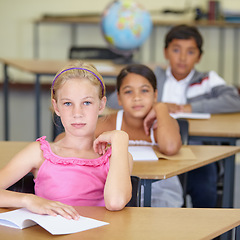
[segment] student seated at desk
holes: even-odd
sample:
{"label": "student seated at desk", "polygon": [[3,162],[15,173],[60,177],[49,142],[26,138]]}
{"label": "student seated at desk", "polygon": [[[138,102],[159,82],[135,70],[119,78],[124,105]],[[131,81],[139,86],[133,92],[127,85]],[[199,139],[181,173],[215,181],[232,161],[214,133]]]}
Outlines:
{"label": "student seated at desk", "polygon": [[[106,103],[105,90],[105,86],[102,77],[92,65],[77,61],[68,65],[58,72],[52,83],[51,94],[53,108],[56,114],[60,117],[65,129],[65,135],[60,141],[53,143],[49,143],[43,136],[32,143],[16,155],[4,168],[0,170],[0,207],[24,207],[35,213],[42,214],[56,215],[58,214],[70,219],[78,219],[80,214],[71,206],[104,206],[109,210],[122,210],[131,198],[132,185],[130,176],[132,169],[132,156],[128,152],[128,144],[129,138],[126,132],[120,131],[112,131],[104,132],[95,139],[95,130],[99,114],[103,111]],[[36,195],[23,193],[13,192],[5,190],[31,171],[35,179],[35,191]],[[109,143],[111,147],[105,148]]]}
{"label": "student seated at desk", "polygon": [[[240,98],[237,89],[231,86],[227,86],[225,82],[216,72],[212,71],[203,73],[195,70],[195,66],[200,60],[203,52],[202,48],[203,40],[201,35],[196,27],[184,25],[179,25],[173,27],[167,34],[165,38],[165,49],[164,47],[165,58],[169,61],[169,65],[166,70],[156,65],[155,72],[157,79],[158,101],[163,102],[168,106],[168,110],[173,113],[178,112],[220,113],[233,112],[240,112]],[[214,163],[192,171],[188,173],[187,190],[192,199],[193,207],[215,207],[217,200],[217,165]],[[113,108],[119,108],[117,101],[117,90],[108,99],[107,106]]]}
{"label": "student seated at desk", "polygon": [[[181,146],[181,138],[177,121],[169,115],[166,104],[162,103],[157,103],[157,85],[156,78],[152,70],[147,67],[148,66],[137,64],[132,64],[122,69],[117,78],[118,104],[123,107],[123,109],[114,114],[109,115],[99,118],[96,130],[96,137],[105,131],[122,130],[128,133],[129,137],[129,144],[132,145],[140,144],[147,145],[158,145],[160,152],[167,155],[173,155],[177,153]],[[171,178],[155,182],[152,185],[152,192],[151,207],[181,207],[183,203],[183,196],[181,184],[177,176]]]}
{"label": "student seated at desk", "polygon": [[[137,64],[132,64],[122,69],[117,78],[118,102],[124,109],[116,113],[104,116],[99,118],[96,129],[96,137],[105,131],[122,130],[128,133],[129,137],[129,144],[134,145],[138,144],[151,145],[158,145],[160,152],[167,155],[173,155],[177,153],[181,146],[181,138],[177,121],[170,116],[166,105],[162,103],[157,103],[157,84],[156,77],[152,70],[145,65]],[[156,207],[181,207],[183,204],[183,194],[181,184],[177,176],[171,178],[155,182],[152,185],[152,191],[151,206]],[[55,141],[57,141],[63,137],[65,133],[62,133],[56,137]],[[147,115],[149,119],[145,119]]]}

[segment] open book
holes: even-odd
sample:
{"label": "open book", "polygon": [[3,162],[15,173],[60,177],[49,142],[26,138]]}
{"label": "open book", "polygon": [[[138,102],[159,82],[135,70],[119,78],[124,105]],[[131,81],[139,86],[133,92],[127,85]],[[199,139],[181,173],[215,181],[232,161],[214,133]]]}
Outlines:
{"label": "open book", "polygon": [[211,114],[207,113],[188,113],[180,112],[178,113],[170,113],[171,116],[176,119],[179,118],[194,119],[209,119],[211,116]]}
{"label": "open book", "polygon": [[130,146],[129,145],[128,150],[131,154],[133,156],[133,160],[138,161],[143,161],[150,160],[148,161],[154,160],[158,160],[158,158],[152,147],[153,146]]}
{"label": "open book", "polygon": [[26,209],[22,208],[17,210],[10,211],[8,212],[0,213],[0,225],[21,229],[23,229],[37,224],[39,225],[54,235],[61,234],[67,234],[79,232],[98,227],[103,226],[108,224],[108,223],[89,218],[83,217],[82,216],[77,220],[69,220],[59,215],[55,216],[57,217],[46,215],[42,215],[36,214],[31,212]]}
{"label": "open book", "polygon": [[159,150],[157,146],[130,146],[129,145],[128,150],[131,154],[133,156],[133,160],[138,161],[151,161],[160,159],[173,160],[196,160],[196,157],[192,151],[188,146],[182,146],[178,153],[174,155],[170,156],[165,155],[159,152]]}

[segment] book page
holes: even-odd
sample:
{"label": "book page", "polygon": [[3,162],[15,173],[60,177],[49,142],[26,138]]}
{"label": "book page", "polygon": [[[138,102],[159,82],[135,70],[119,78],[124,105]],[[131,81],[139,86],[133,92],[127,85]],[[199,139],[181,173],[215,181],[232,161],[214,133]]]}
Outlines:
{"label": "book page", "polygon": [[158,146],[154,146],[153,148],[156,154],[159,159],[172,160],[177,160],[175,161],[182,160],[196,160],[196,156],[195,155],[192,151],[188,146],[182,146],[177,154],[169,156],[163,154],[159,152]]}
{"label": "book page", "polygon": [[74,219],[69,220],[59,215],[55,216],[46,215],[42,215],[36,214],[31,212],[26,209],[20,209],[3,213],[0,213],[0,225],[16,228],[22,229],[28,227],[38,224],[39,225],[54,235],[75,233],[83,231],[102,226],[107,225],[108,223],[89,218],[81,216],[79,220],[72,220]]}
{"label": "book page", "polygon": [[144,161],[148,160],[150,161],[154,160],[158,160],[158,158],[152,147],[153,146],[130,146],[129,145],[128,150],[131,154],[133,156],[133,160],[136,161]]}
{"label": "book page", "polygon": [[170,113],[171,116],[176,119],[179,118],[194,119],[209,119],[211,116],[211,114],[207,113]]}
{"label": "book page", "polygon": [[132,154],[134,162],[135,161],[150,161],[162,159],[169,160],[196,160],[196,157],[192,151],[188,146],[182,146],[177,154],[171,156],[165,155],[162,153],[160,153],[158,146],[129,146],[128,149],[131,154]]}

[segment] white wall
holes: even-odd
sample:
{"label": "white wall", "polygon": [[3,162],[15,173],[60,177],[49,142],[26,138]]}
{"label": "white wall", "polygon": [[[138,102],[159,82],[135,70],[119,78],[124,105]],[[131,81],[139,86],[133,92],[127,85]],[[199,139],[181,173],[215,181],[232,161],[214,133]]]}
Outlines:
{"label": "white wall", "polygon": [[[44,0],[40,1],[34,0],[0,0],[0,20],[1,38],[0,57],[24,57],[29,58],[33,56],[33,20],[39,18],[45,14],[76,14],[89,12],[100,13],[113,1],[107,0],[77,0],[60,1],[54,0]],[[62,58],[66,57],[66,51],[65,47],[68,46],[70,39],[70,28],[65,25],[50,25],[48,26],[41,26],[40,32],[41,36],[40,40],[42,49],[41,54],[42,57],[57,58]],[[157,9],[161,10],[166,7],[173,8],[183,8],[188,2],[192,2],[196,3],[205,1],[196,0],[192,1],[187,0],[185,1],[173,0],[166,3],[162,1],[149,0],[147,5],[145,0],[137,0],[148,10],[155,10]],[[96,42],[99,41],[104,41],[101,34],[96,38],[91,38],[97,34],[91,34],[94,28],[88,26],[88,28],[79,28],[81,38],[80,43],[92,40]],[[101,33],[98,30],[97,33]],[[99,30],[98,26],[96,29]]]}
{"label": "white wall", "polygon": [[[39,18],[45,14],[71,14],[88,13],[92,12],[96,13],[100,13],[113,1],[107,0],[70,0],[66,1],[48,0],[36,1],[38,0],[0,0],[0,26],[1,34],[0,57],[21,58],[31,58],[34,56],[33,49],[33,34],[34,20]],[[67,59],[68,48],[71,44],[71,29],[69,25],[53,24],[41,24],[39,28],[40,35],[39,39],[40,47],[39,58],[60,59]],[[218,28],[199,28],[205,39],[204,48],[204,54],[201,63],[196,67],[200,70],[214,70],[219,71],[218,65],[219,49]],[[200,5],[203,9],[207,9],[207,0],[174,0],[164,1],[148,0],[146,5],[146,0],[136,0],[141,4],[149,11],[157,12],[167,8],[176,9],[183,9],[187,6],[194,8]],[[77,27],[77,43],[81,44],[106,45],[105,41],[102,36],[99,26],[89,25]],[[233,29],[226,30],[225,54],[224,69],[220,69],[220,74],[225,78],[227,82],[231,84],[239,81],[233,79]],[[159,27],[157,30],[157,41],[158,41],[156,61],[160,63],[165,63],[162,53],[164,35],[169,28]],[[150,54],[151,38],[142,46],[140,55],[144,63],[152,60]],[[224,9],[229,9],[240,10],[240,4],[239,0],[222,0],[221,4]],[[12,70],[12,78],[17,80],[21,79],[26,80],[31,79],[34,77]],[[168,15],[161,18],[168,19],[182,19],[173,15]],[[2,81],[2,72],[0,69],[0,81]],[[182,18],[185,19],[189,18],[189,15]]]}
{"label": "white wall", "polygon": [[[70,0],[66,1],[48,0],[0,0],[0,57],[11,58],[33,58],[33,22],[44,14],[60,14],[101,13],[112,0]],[[204,54],[200,64],[197,65],[197,69],[204,71],[213,70],[220,72],[227,82],[231,84],[238,82],[240,84],[240,79],[234,80],[233,65],[233,53],[237,50],[233,49],[234,32],[232,28],[224,29],[225,37],[223,68],[219,69],[218,61],[220,56],[219,53],[219,29],[215,27],[210,28],[200,27],[199,29],[203,35],[205,41],[204,46]],[[12,92],[10,103],[11,130],[10,135],[11,140],[34,140],[34,115],[30,114],[27,121],[24,120],[29,113],[34,112],[34,97],[33,93],[16,93]],[[47,25],[42,24],[39,29],[40,33],[40,52],[39,57],[44,59],[67,59],[68,48],[71,44],[71,34],[70,27],[66,25],[55,24]],[[207,0],[171,0],[167,1],[145,0],[136,0],[144,6],[147,10],[157,12],[167,8],[177,9],[182,9],[187,6],[194,7],[198,6],[207,9]],[[138,55],[142,62],[147,62],[152,60],[150,54],[152,50],[157,53],[155,60],[161,64],[165,63],[163,56],[163,39],[169,27],[158,27],[156,30],[157,44],[157,48],[152,49],[152,38],[148,39],[141,49]],[[105,41],[102,36],[99,26],[89,25],[77,27],[77,40],[78,44],[106,45]],[[43,93],[42,99],[43,105],[46,109],[42,110],[42,124],[43,134],[51,137],[51,126],[48,122],[51,116],[48,110],[49,105],[46,101],[50,100],[48,93]],[[10,73],[11,81],[34,81],[34,76],[11,69]],[[226,9],[231,9],[240,11],[240,0],[222,0],[221,5]],[[3,110],[1,103],[0,110],[0,122],[3,122]],[[1,123],[0,128],[0,139],[3,139],[3,127]],[[3,79],[2,66],[0,69],[0,83]],[[173,15],[169,15],[168,20],[180,18]],[[2,95],[0,90],[0,102],[2,102]],[[185,19],[192,16],[186,15]],[[238,76],[240,76],[239,70],[238,68]],[[240,34],[238,29],[238,36]],[[238,56],[240,55],[238,50]]]}

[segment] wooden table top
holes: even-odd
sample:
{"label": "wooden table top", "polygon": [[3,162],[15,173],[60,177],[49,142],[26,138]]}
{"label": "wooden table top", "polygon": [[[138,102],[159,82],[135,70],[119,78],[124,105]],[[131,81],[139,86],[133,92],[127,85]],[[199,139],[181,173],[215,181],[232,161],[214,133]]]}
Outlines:
{"label": "wooden table top", "polygon": [[[233,155],[240,151],[240,147],[236,146],[214,146],[198,145],[200,146],[189,145],[188,148],[192,150],[197,159],[193,160],[165,160],[161,159],[157,161],[134,161],[133,169],[132,174],[138,176],[143,179],[165,179],[197,168],[205,165],[222,159]],[[0,167],[1,168],[10,161],[12,157],[30,142],[0,141],[0,150],[1,154]]]}
{"label": "wooden table top", "polygon": [[193,145],[188,145],[187,147],[192,150],[193,154],[196,156],[196,160],[170,160],[160,159],[157,161],[134,161],[133,169],[132,174],[138,176],[142,179],[164,179],[181,174],[208,164],[225,158],[234,155],[240,151],[240,147],[232,146],[218,146],[210,145],[212,146],[202,145],[195,146]]}
{"label": "wooden table top", "polygon": [[[240,113],[228,113],[224,114],[211,114],[211,117],[208,119],[187,119],[189,123],[189,136],[193,136],[214,137],[221,137],[240,138]],[[105,108],[103,115],[111,114],[117,112],[117,109]]]}
{"label": "wooden table top", "polygon": [[[2,226],[0,226],[0,233],[1,239],[15,240],[16,239],[21,240],[30,239],[39,240],[56,239],[60,240],[65,239],[72,240],[70,239],[99,240],[103,239],[106,240],[124,240],[137,240],[146,239],[150,240],[161,239],[167,240],[178,239],[190,240],[197,239],[212,239],[233,228],[238,226],[240,223],[240,209],[212,209],[180,208],[126,208],[121,211],[113,212],[107,210],[103,207],[75,207],[81,215],[110,223],[110,224],[97,228],[73,234],[54,236],[38,225],[21,230]],[[0,212],[4,212],[9,210],[4,209],[0,209]]]}
{"label": "wooden table top", "polygon": [[[4,58],[0,58],[0,62],[2,62],[5,64],[9,65],[18,69],[24,71],[35,74],[50,74],[54,75],[55,74],[63,67],[68,63],[71,61],[69,60],[57,60],[35,59],[18,59]],[[112,61],[108,60],[82,60],[84,61],[92,63],[99,71],[103,76],[116,76],[118,75],[120,71],[125,65],[121,64],[116,64]]]}
{"label": "wooden table top", "polygon": [[[71,24],[80,24],[78,23],[87,24],[94,24],[96,25],[101,23],[101,14],[99,13],[92,14],[90,13],[89,15],[85,14],[79,15],[58,15],[60,16],[54,15],[50,15],[36,19],[32,22],[39,24],[40,23],[53,23],[58,24],[56,23],[62,24],[66,23]],[[179,24],[189,24],[201,27],[239,27],[239,23],[230,22],[219,20],[201,20],[197,21],[185,20],[164,20],[164,15],[162,14],[159,15],[159,11],[158,14],[153,14],[151,15],[152,21],[154,26],[171,26]]]}
{"label": "wooden table top", "polygon": [[240,113],[230,113],[226,114],[211,114],[211,115],[210,119],[188,119],[189,123],[189,135],[192,136],[223,137],[229,137],[240,138]]}

